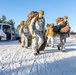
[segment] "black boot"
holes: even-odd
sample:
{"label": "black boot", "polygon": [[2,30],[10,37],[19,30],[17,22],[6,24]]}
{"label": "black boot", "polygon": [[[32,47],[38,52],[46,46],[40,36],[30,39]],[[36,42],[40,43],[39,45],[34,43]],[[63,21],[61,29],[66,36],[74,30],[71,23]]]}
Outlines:
{"label": "black boot", "polygon": [[60,47],[57,45],[58,50],[60,50]]}
{"label": "black boot", "polygon": [[38,54],[41,52],[37,51]]}
{"label": "black boot", "polygon": [[49,47],[49,45],[46,46]]}

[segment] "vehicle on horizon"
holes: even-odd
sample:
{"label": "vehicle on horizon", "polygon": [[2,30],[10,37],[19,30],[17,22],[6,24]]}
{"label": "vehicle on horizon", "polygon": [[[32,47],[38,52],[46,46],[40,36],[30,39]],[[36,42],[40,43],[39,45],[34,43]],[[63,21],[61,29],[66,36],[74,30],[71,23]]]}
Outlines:
{"label": "vehicle on horizon", "polygon": [[3,23],[0,23],[0,41],[5,40],[12,40],[12,32],[11,25]]}

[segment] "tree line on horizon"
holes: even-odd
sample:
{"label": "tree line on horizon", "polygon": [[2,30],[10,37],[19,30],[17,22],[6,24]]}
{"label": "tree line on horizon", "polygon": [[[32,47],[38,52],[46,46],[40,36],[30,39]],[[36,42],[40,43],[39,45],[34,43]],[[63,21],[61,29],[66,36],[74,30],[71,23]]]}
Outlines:
{"label": "tree line on horizon", "polygon": [[4,14],[0,19],[0,23],[5,23],[11,25],[12,29],[15,29],[14,25],[15,23],[11,18],[8,22],[6,19],[6,16]]}

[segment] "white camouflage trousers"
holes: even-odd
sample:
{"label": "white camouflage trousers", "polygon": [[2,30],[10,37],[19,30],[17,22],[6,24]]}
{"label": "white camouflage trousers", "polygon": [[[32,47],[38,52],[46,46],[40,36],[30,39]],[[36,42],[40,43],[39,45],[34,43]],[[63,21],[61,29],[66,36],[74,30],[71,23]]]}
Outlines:
{"label": "white camouflage trousers", "polygon": [[54,47],[54,37],[48,36],[47,45],[51,40],[51,47]]}
{"label": "white camouflage trousers", "polygon": [[32,50],[33,48],[34,52],[37,52],[37,48],[38,50],[39,48],[43,43],[44,42],[42,33],[40,32],[38,33],[34,33],[36,34],[32,35]]}
{"label": "white camouflage trousers", "polygon": [[61,50],[65,50],[65,46],[66,40],[67,35],[65,34],[60,34],[60,42],[58,46],[61,47]]}
{"label": "white camouflage trousers", "polygon": [[23,34],[22,33],[21,40],[21,45],[25,47],[28,47],[28,36],[26,36]]}

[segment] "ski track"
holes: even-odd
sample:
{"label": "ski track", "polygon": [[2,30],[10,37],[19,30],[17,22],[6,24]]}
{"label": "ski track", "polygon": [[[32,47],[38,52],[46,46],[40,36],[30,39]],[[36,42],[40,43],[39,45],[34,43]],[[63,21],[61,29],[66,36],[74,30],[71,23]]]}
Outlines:
{"label": "ski track", "polygon": [[[55,44],[55,48],[47,47],[46,47],[44,51],[41,51],[39,55],[35,56],[34,57],[33,52],[30,46],[28,49],[22,48],[19,42],[17,41],[1,42],[0,43],[0,75],[76,75],[76,39],[74,39],[68,38],[66,44],[66,52],[62,52],[58,51],[56,47],[57,43],[56,39],[55,38],[56,43]],[[59,39],[57,39],[58,41],[59,44]]]}

